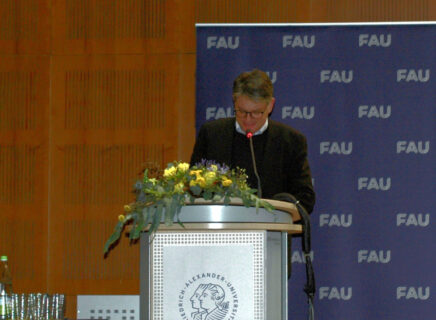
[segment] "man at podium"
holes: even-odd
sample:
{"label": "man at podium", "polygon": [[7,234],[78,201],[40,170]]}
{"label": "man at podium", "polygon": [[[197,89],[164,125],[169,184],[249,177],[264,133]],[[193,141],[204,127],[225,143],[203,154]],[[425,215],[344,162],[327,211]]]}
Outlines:
{"label": "man at podium", "polygon": [[235,117],[216,120],[205,123],[200,129],[191,158],[191,166],[203,159],[216,161],[234,168],[239,167],[245,169],[248,176],[249,187],[261,190],[261,198],[271,198],[280,193],[290,193],[303,205],[307,212],[312,212],[315,202],[315,198],[310,169],[307,157],[307,142],[304,135],[291,127],[268,118],[274,107],[273,85],[268,75],[261,70],[255,69],[241,74],[234,80],[232,93]]}

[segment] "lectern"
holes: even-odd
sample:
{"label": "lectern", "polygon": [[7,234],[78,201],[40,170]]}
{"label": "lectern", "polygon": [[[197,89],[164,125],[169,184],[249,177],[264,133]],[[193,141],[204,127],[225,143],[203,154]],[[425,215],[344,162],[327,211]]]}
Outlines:
{"label": "lectern", "polygon": [[181,223],[168,226],[162,223],[158,232],[151,236],[143,232],[140,239],[140,320],[287,320],[287,287],[288,235],[302,232],[301,225],[293,223],[301,218],[294,205],[287,202],[268,200],[276,209],[271,213],[263,208],[246,208],[241,201],[233,200],[230,205],[211,203],[204,200],[196,200],[195,204],[189,204],[183,207],[179,216]]}

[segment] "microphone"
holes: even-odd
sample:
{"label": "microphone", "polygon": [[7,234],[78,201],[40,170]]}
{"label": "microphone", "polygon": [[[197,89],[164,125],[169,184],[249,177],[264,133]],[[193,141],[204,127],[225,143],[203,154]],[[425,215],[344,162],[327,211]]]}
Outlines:
{"label": "microphone", "polygon": [[253,134],[251,131],[247,130],[246,135],[247,139],[249,139],[250,144],[250,148],[253,165],[255,175],[257,179],[258,188],[257,193],[258,197],[261,198],[262,198],[261,180],[258,174],[257,169],[255,157],[253,144],[252,140]]}

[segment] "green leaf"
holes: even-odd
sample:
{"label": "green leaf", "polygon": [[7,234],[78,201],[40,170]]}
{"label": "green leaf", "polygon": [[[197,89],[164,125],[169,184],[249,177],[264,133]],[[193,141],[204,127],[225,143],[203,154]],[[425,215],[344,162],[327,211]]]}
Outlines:
{"label": "green leaf", "polygon": [[206,200],[211,200],[213,196],[213,195],[212,193],[208,191],[204,191],[203,194],[203,198]]}
{"label": "green leaf", "polygon": [[251,202],[249,198],[245,197],[243,197],[242,200],[245,207],[249,207],[251,206]]}
{"label": "green leaf", "polygon": [[178,223],[182,228],[185,228],[183,223],[182,222],[178,220],[177,224]]}
{"label": "green leaf", "polygon": [[212,201],[216,202],[220,201],[223,197],[219,194],[214,194],[212,200]]}
{"label": "green leaf", "polygon": [[149,235],[153,234],[158,228],[160,224],[163,212],[163,205],[164,204],[160,203],[157,206],[156,210],[154,213],[152,220],[152,222],[148,231]]}
{"label": "green leaf", "polygon": [[261,200],[261,205],[268,211],[273,213],[275,209],[275,207],[273,205],[266,201]]}
{"label": "green leaf", "polygon": [[165,208],[165,213],[164,211],[165,217],[165,225],[167,225],[168,226],[173,224],[173,220],[175,213],[175,208],[174,204],[175,200],[174,197],[176,196],[173,196],[173,198],[167,199],[164,200]]}
{"label": "green leaf", "polygon": [[152,218],[154,214],[155,210],[156,212],[156,207],[154,206],[148,206],[144,208],[142,212],[144,218],[145,226],[146,226],[152,222]]}
{"label": "green leaf", "polygon": [[132,228],[132,230],[129,237],[131,240],[140,238],[140,234],[144,228],[144,227],[146,223],[144,219],[144,216],[141,211],[141,214],[138,214],[138,218],[135,224]]}
{"label": "green leaf", "polygon": [[104,248],[104,253],[107,253],[109,249],[109,247],[119,239],[121,235],[122,229],[123,231],[124,223],[122,222],[117,222],[119,223],[115,226],[114,231],[106,242]]}
{"label": "green leaf", "polygon": [[196,185],[195,186],[191,186],[190,189],[195,196],[200,196],[201,192],[202,192],[202,188]]}
{"label": "green leaf", "polygon": [[255,202],[256,213],[258,213],[260,204],[260,200],[258,199],[256,199]]}
{"label": "green leaf", "polygon": [[226,194],[224,198],[224,205],[229,205],[231,200],[228,194]]}
{"label": "green leaf", "polygon": [[191,203],[194,203],[196,198],[191,194],[189,194],[189,198]]}
{"label": "green leaf", "polygon": [[175,217],[174,215],[173,220],[174,222],[174,218],[177,222],[177,223],[183,227],[184,227],[179,218],[179,215],[181,211],[182,207],[183,205],[184,207],[184,202],[185,198],[186,197],[182,196],[181,197],[177,203],[176,209],[175,212]]}

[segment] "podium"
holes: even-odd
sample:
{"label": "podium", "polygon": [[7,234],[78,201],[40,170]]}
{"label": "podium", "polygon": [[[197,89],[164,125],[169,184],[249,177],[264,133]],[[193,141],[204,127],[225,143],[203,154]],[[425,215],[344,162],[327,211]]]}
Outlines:
{"label": "podium", "polygon": [[300,219],[296,206],[287,202],[268,200],[275,208],[274,212],[269,212],[263,208],[245,208],[240,200],[232,200],[230,205],[219,204],[197,199],[195,203],[182,207],[179,218],[183,225],[176,223],[170,227],[162,223],[156,233],[150,237],[147,232],[142,232],[140,240],[140,320],[287,320],[287,293],[288,275],[287,271],[288,251],[288,235],[302,232],[302,226],[294,223]]}

